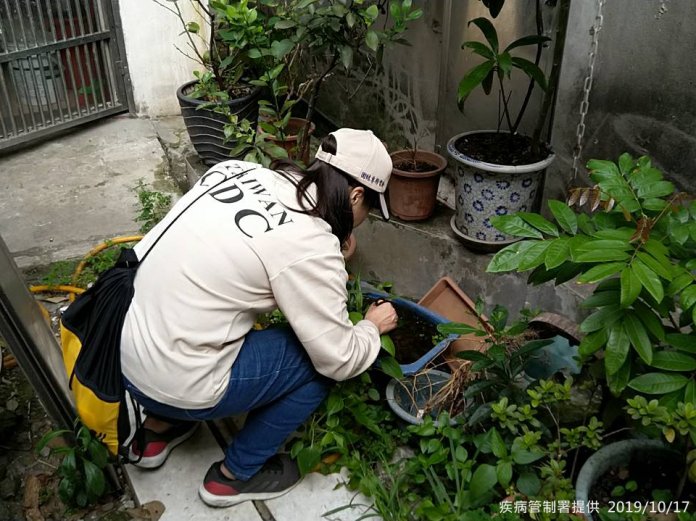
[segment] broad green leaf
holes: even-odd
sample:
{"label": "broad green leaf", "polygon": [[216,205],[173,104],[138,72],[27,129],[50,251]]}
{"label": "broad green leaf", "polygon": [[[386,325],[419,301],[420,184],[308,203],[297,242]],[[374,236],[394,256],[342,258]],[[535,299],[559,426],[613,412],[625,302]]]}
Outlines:
{"label": "broad green leaf", "polygon": [[686,376],[679,374],[657,373],[648,373],[637,377],[630,381],[628,386],[639,392],[647,394],[666,394],[683,388],[689,380]]}
{"label": "broad green leaf", "polygon": [[537,83],[542,90],[547,91],[547,85],[546,78],[542,69],[532,62],[526,59],[519,57],[513,57],[512,62],[513,66],[521,70],[528,75],[531,79]]}
{"label": "broad green leaf", "polygon": [[[376,52],[379,46],[379,37],[375,31],[371,30],[367,32],[365,38],[365,42],[368,47],[372,50]],[[377,7],[374,5],[370,7]]]}
{"label": "broad green leaf", "polygon": [[635,233],[635,228],[620,228],[616,229],[608,229],[596,231],[592,235],[594,238],[608,240],[616,240],[620,241],[628,246],[628,248],[631,248],[630,241]]}
{"label": "broad green leaf", "polygon": [[35,451],[38,453],[42,451],[51,440],[57,437],[67,434],[71,434],[74,432],[66,429],[57,430],[51,431],[42,437],[36,447]]}
{"label": "broad green leaf", "polygon": [[438,332],[448,335],[462,335],[478,333],[481,330],[477,327],[462,323],[450,322],[442,323],[437,326]]}
{"label": "broad green leaf", "polygon": [[345,69],[349,69],[352,65],[353,61],[353,50],[350,46],[346,45],[341,48],[341,57],[342,63]]}
{"label": "broad green leaf", "polygon": [[401,367],[394,357],[384,357],[380,359],[380,366],[383,372],[395,379],[400,379],[403,377],[403,373]]}
{"label": "broad green leaf", "polygon": [[100,468],[104,468],[107,464],[109,459],[109,454],[108,450],[105,445],[96,439],[91,439],[90,444],[89,442],[88,450],[93,462]]}
{"label": "broad green leaf", "polygon": [[671,346],[676,348],[682,351],[688,352],[696,354],[696,335],[690,334],[684,334],[673,333],[665,335],[664,341]]}
{"label": "broad green leaf", "polygon": [[639,280],[642,285],[652,296],[659,304],[664,299],[664,289],[661,280],[657,274],[639,260],[634,260],[631,265],[633,272]]}
{"label": "broad green leaf", "polygon": [[505,215],[491,218],[491,224],[497,229],[509,235],[520,237],[543,239],[543,235],[539,231],[528,224],[522,218],[512,215]]}
{"label": "broad green leaf", "polygon": [[559,236],[559,232],[557,226],[547,220],[538,214],[526,212],[519,212],[515,214],[520,217],[525,221],[545,234],[557,237]]}
{"label": "broad green leaf", "polygon": [[470,490],[472,498],[476,499],[480,498],[490,491],[490,490],[498,481],[497,473],[495,467],[488,464],[481,464],[476,469],[470,481]]}
{"label": "broad green leaf", "polygon": [[553,269],[563,264],[568,259],[570,251],[569,250],[569,237],[562,237],[551,242],[546,255],[545,264],[546,268],[549,270]]}
{"label": "broad green leaf", "polygon": [[473,90],[484,81],[493,68],[494,63],[491,59],[481,64],[470,69],[464,76],[460,82],[458,89],[457,101],[461,106]]}
{"label": "broad green leaf", "polygon": [[280,20],[275,24],[274,28],[277,29],[283,30],[284,29],[288,29],[296,26],[296,22],[292,20]]}
{"label": "broad green leaf", "polygon": [[601,308],[583,321],[580,327],[580,331],[584,333],[590,333],[611,326],[624,316],[626,312],[619,307],[619,305],[614,305]]}
{"label": "broad green leaf", "polygon": [[628,176],[631,172],[635,166],[635,161],[630,154],[625,153],[620,156],[619,161],[619,167],[621,172],[624,176]]}
{"label": "broad green leaf", "polygon": [[611,375],[607,374],[606,376],[609,389],[614,396],[619,396],[627,386],[630,380],[632,363],[631,357],[627,357],[627,359],[619,370],[615,374]]}
{"label": "broad green leaf", "polygon": [[544,453],[536,451],[523,450],[519,450],[512,453],[512,458],[514,462],[521,465],[525,465],[530,464],[544,457],[545,455]]}
{"label": "broad green leaf", "polygon": [[624,318],[623,324],[631,344],[645,363],[651,364],[653,357],[652,343],[644,326],[636,315],[629,313]]}
{"label": "broad green leaf", "polygon": [[385,334],[380,337],[382,349],[389,353],[391,356],[395,356],[395,346],[390,336]]}
{"label": "broad green leaf", "polygon": [[[603,262],[629,260],[631,256],[626,251],[615,249],[614,250],[608,249],[595,249],[597,250],[585,251],[581,251],[574,257],[574,261],[582,263],[593,262]],[[625,263],[623,263],[624,267]]]}
{"label": "broad green leaf", "polygon": [[456,357],[461,359],[475,361],[488,361],[489,359],[487,355],[478,351],[472,350],[463,350],[465,351],[460,351],[456,353]]}
{"label": "broad green leaf", "polygon": [[554,200],[550,200],[548,203],[549,208],[560,226],[568,233],[574,235],[577,233],[577,218],[568,205],[560,201]]}
{"label": "broad green leaf", "polygon": [[99,497],[104,493],[106,484],[105,481],[104,471],[87,459],[82,460],[84,467],[86,483],[88,489],[94,496]]}
{"label": "broad green leaf", "polygon": [[526,472],[521,474],[516,483],[518,490],[523,494],[528,497],[534,496],[539,492],[541,485],[540,481],[535,472]]}
{"label": "broad green leaf", "polygon": [[354,325],[363,320],[364,316],[360,313],[356,312],[350,312],[349,315],[349,319]]}
{"label": "broad green leaf", "polygon": [[518,271],[521,272],[534,268],[544,263],[548,249],[551,243],[550,241],[539,241],[528,249],[524,253],[518,267]]}
{"label": "broad green leaf", "polygon": [[680,303],[683,310],[687,310],[696,304],[696,283],[682,290],[680,297]]}
{"label": "broad green leaf", "polygon": [[589,297],[584,300],[580,305],[581,308],[589,308],[602,307],[616,304],[620,302],[620,293],[617,291],[596,291]]}
{"label": "broad green leaf", "polygon": [[489,264],[486,271],[489,273],[496,273],[507,272],[516,270],[525,252],[537,242],[535,241],[520,241],[507,246],[495,255]]}
{"label": "broad green leaf", "polygon": [[[585,251],[604,250],[621,250],[625,251],[632,250],[633,248],[628,240],[616,239],[594,239],[583,243],[578,248],[579,252]],[[608,229],[603,231],[609,231]]]}
{"label": "broad green leaf", "polygon": [[652,335],[659,340],[665,340],[665,335],[664,328],[661,321],[649,307],[638,300],[634,305],[634,311],[638,317]]}
{"label": "broad green leaf", "polygon": [[497,54],[499,49],[498,36],[495,28],[491,22],[485,18],[482,17],[471,20],[467,25],[475,24],[482,32],[489,44],[494,53]]}
{"label": "broad green leaf", "polygon": [[539,45],[552,40],[547,37],[535,35],[530,36],[526,36],[512,42],[512,43],[504,50],[508,52],[517,47],[533,45]]}
{"label": "broad green leaf", "polygon": [[497,60],[499,72],[509,77],[510,77],[512,66],[512,62],[513,58],[509,53],[503,52],[502,54],[498,55]]}
{"label": "broad green leaf", "polygon": [[501,435],[495,428],[494,428],[489,431],[490,435],[490,439],[492,451],[495,456],[501,459],[507,457],[508,453],[506,445]]}
{"label": "broad green leaf", "polygon": [[617,322],[611,326],[605,351],[605,365],[607,374],[612,375],[619,371],[626,360],[630,347],[629,338],[622,322]]}
{"label": "broad green leaf", "polygon": [[502,487],[507,488],[512,478],[513,470],[512,463],[508,461],[498,463],[496,469],[498,482]]}
{"label": "broad green leaf", "polygon": [[669,371],[685,372],[696,370],[696,360],[691,356],[681,353],[673,351],[659,351],[654,353],[651,365],[656,368]]}
{"label": "broad green leaf", "polygon": [[278,60],[280,60],[293,48],[294,44],[291,39],[286,39],[279,41],[273,41],[271,45],[271,52],[274,57]]}
{"label": "broad green leaf", "polygon": [[474,41],[470,41],[462,44],[462,49],[467,48],[473,52],[487,59],[494,59],[495,55],[488,46],[480,42]]}
{"label": "broad green leaf", "polygon": [[665,267],[653,257],[643,252],[638,251],[637,256],[643,263],[660,276],[670,281],[672,281],[673,278],[669,270]]}
{"label": "broad green leaf", "polygon": [[578,353],[582,356],[589,356],[605,346],[608,339],[608,330],[603,329],[587,335],[586,335],[578,347]]}
{"label": "broad green leaf", "polygon": [[642,286],[638,278],[633,272],[630,265],[622,270],[621,275],[621,297],[620,301],[621,307],[625,309],[631,306],[639,296],[642,289]]}
{"label": "broad green leaf", "polygon": [[595,266],[578,278],[578,283],[591,283],[600,281],[621,271],[625,268],[626,264],[625,262],[613,262],[615,263],[602,264]]}
{"label": "broad green leaf", "polygon": [[302,449],[298,454],[297,459],[300,475],[304,476],[313,470],[321,461],[321,453],[318,447],[314,446],[310,446]]}
{"label": "broad green leaf", "polygon": [[657,182],[649,183],[642,186],[637,190],[638,197],[645,199],[659,198],[671,195],[674,191],[674,185],[667,181],[659,181]]}
{"label": "broad green leaf", "polygon": [[379,14],[379,10],[377,6],[378,5],[371,5],[366,9],[366,13],[373,22],[378,18]]}
{"label": "broad green leaf", "polygon": [[591,240],[590,237],[583,235],[579,235],[569,238],[569,249],[571,256],[573,260],[581,253],[583,253],[583,245]]}
{"label": "broad green leaf", "polygon": [[696,385],[692,379],[687,384],[685,388],[684,395],[684,403],[691,403],[696,406]]}
{"label": "broad green leaf", "polygon": [[587,167],[590,172],[591,179],[598,183],[604,181],[615,179],[621,179],[621,175],[616,164],[610,161],[592,159],[587,163]]}
{"label": "broad green leaf", "polygon": [[671,297],[675,296],[686,288],[694,281],[694,277],[689,273],[685,273],[674,278],[670,284],[667,289],[667,295]]}

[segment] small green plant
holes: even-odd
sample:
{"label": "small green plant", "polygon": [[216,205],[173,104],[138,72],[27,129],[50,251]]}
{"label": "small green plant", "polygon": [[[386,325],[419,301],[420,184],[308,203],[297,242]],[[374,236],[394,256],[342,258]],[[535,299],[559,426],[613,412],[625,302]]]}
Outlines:
{"label": "small green plant", "polygon": [[134,221],[143,223],[140,229],[141,233],[147,233],[166,216],[171,206],[171,196],[152,189],[152,187],[145,183],[143,179],[140,179],[133,190],[137,195],[140,208],[139,213]]}
{"label": "small green plant", "polygon": [[491,93],[494,80],[497,78],[503,104],[503,114],[507,122],[511,133],[516,133],[527,105],[523,104],[519,115],[513,123],[508,104],[508,96],[505,91],[504,82],[506,78],[510,79],[513,69],[521,70],[535,83],[543,90],[547,90],[547,83],[545,75],[538,65],[524,58],[512,55],[511,51],[520,47],[535,45],[539,46],[549,41],[548,37],[536,35],[525,36],[511,43],[501,52],[499,45],[498,33],[492,23],[487,18],[477,18],[470,21],[469,25],[473,24],[480,29],[489,45],[476,41],[468,41],[463,43],[462,48],[466,48],[484,58],[485,61],[466,72],[459,85],[457,100],[461,110],[467,98],[474,89],[481,85],[486,95]]}
{"label": "small green plant", "polygon": [[74,436],[76,445],[59,447],[50,449],[50,455],[64,454],[63,459],[57,472],[62,476],[58,489],[60,499],[66,506],[82,508],[98,501],[107,489],[104,469],[109,463],[110,456],[107,447],[99,441],[86,426],[76,419],[73,430],[56,430],[48,433],[37,443],[36,452],[41,452],[48,444],[52,440],[60,436]]}
{"label": "small green plant", "polygon": [[47,285],[53,287],[61,285],[70,285],[72,281],[72,277],[79,262],[80,261],[58,261],[51,264],[47,273],[42,277],[40,281],[42,285]]}

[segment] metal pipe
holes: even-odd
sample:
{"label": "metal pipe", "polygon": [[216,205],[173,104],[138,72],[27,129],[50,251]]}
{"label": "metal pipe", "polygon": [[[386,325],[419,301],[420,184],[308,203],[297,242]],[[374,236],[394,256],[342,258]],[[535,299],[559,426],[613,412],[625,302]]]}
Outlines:
{"label": "metal pipe", "polygon": [[[9,139],[7,128],[5,123],[4,112],[0,105],[0,125],[2,129],[2,139],[6,140]],[[6,106],[9,112],[9,118],[13,123],[14,121],[13,115],[11,111],[11,106],[9,103],[8,95],[5,96],[6,102]],[[5,87],[5,83],[3,69],[0,65],[0,86],[4,91]],[[15,133],[16,135],[16,128]]]}
{"label": "metal pipe", "polygon": [[[64,93],[66,102],[68,98],[67,89],[62,71],[59,65],[57,76],[53,64],[53,57],[55,56],[59,58],[59,53],[53,53],[49,51],[47,53],[51,74],[54,79],[56,99],[61,123],[65,122],[66,111],[63,108],[63,104],[61,98]],[[53,23],[53,15],[50,0],[46,0],[46,8],[45,12],[51,22],[49,32],[55,44],[56,41],[55,27]],[[45,24],[41,23],[45,43],[49,44],[48,34],[46,31]],[[39,13],[43,7],[41,0],[37,0],[37,6]],[[63,93],[58,93],[59,85],[60,83],[63,87]],[[66,112],[72,117],[70,109]],[[56,82],[57,77],[60,81]]]}
{"label": "metal pipe", "polygon": [[[72,65],[72,56],[70,50],[70,46],[66,46],[65,50],[70,78],[75,104],[75,108],[78,116],[82,114],[80,107],[79,100],[75,83],[76,77]],[[61,2],[58,7],[58,16],[61,29],[61,35],[64,42],[69,40],[65,34],[66,26]],[[73,119],[73,113],[71,109],[71,119]]]}
{"label": "metal pipe", "polygon": [[[40,53],[36,55],[38,61],[38,65],[42,84],[43,84],[46,101],[47,116],[49,117],[50,121],[46,120],[53,126],[55,123],[55,116],[53,108],[53,102],[51,98],[51,91],[49,87],[49,83],[46,77],[46,71],[42,60],[42,56],[46,57],[48,64],[48,68],[51,74],[51,78],[55,85],[54,74],[51,64],[50,56],[46,53]],[[33,16],[31,3],[27,5],[28,11],[29,21],[37,48],[39,45],[39,40]],[[39,105],[39,109],[42,115],[42,120],[44,112],[42,101],[38,96],[37,101]],[[55,96],[56,90],[54,86],[53,93]],[[44,44],[46,43],[45,38],[45,30],[44,33]],[[46,126],[45,121],[43,126]]]}
{"label": "metal pipe", "polygon": [[[41,121],[43,127],[46,127],[46,122],[43,111],[41,108],[39,88],[36,81],[33,56],[32,56],[27,59],[30,73],[33,77],[30,82],[26,81],[26,71],[22,65],[21,61],[17,61],[25,79],[25,85],[29,86],[30,83],[33,89]],[[19,24],[24,41],[24,45],[26,49],[29,49],[27,34],[24,26],[23,15],[19,1],[15,0],[17,5],[18,18]],[[29,97],[27,100],[34,127],[36,128],[36,122],[34,116],[34,111]]]}
{"label": "metal pipe", "polygon": [[[81,45],[77,45],[75,48],[76,55],[78,56],[78,67],[82,83],[83,96],[85,100],[85,105],[88,113],[91,113],[90,100],[89,102],[88,90],[92,90],[91,85],[92,81],[88,57],[85,52],[85,48]],[[68,8],[68,14],[73,36],[76,34],[75,20],[77,20],[80,32],[79,36],[85,36],[82,26],[81,18],[78,13],[77,17],[73,14],[72,1],[70,0],[66,0]],[[85,58],[90,85],[86,84],[82,61],[83,56]]]}
{"label": "metal pipe", "polygon": [[440,56],[440,66],[438,98],[437,119],[435,142],[435,146],[439,147],[443,155],[447,155],[442,150],[441,142],[446,143],[447,136],[443,142],[442,133],[444,129],[444,124],[447,114],[447,105],[445,102],[447,91],[448,72],[450,68],[449,60],[452,26],[453,0],[445,0],[443,9],[442,18],[443,33],[442,44],[442,50]]}
{"label": "metal pipe", "polygon": [[[115,48],[112,43],[113,37],[109,41],[107,51],[104,50],[105,43],[102,41],[98,42],[101,49],[107,71],[107,82],[110,95],[111,105],[113,106],[117,103],[118,99],[114,69],[112,61],[112,53]],[[109,20],[105,14],[103,8],[102,0],[96,0],[100,30],[106,27],[111,27]]]}
{"label": "metal pipe", "polygon": [[[99,50],[95,42],[92,42],[91,47],[91,53],[94,59],[97,77],[92,83],[99,83],[99,90],[102,104],[105,109],[106,106],[106,98],[103,83],[104,78],[101,70]],[[93,18],[93,0],[79,0],[81,4],[84,3],[87,20],[87,26],[90,34],[94,34],[95,30]],[[96,89],[93,84],[93,93],[96,93]]]}
{"label": "metal pipe", "polygon": [[[10,70],[10,79],[13,85],[17,101],[20,117],[22,121],[23,129],[26,134],[30,131],[24,113],[24,109],[22,105],[20,91],[17,85],[17,81],[12,70]],[[9,5],[8,0],[4,0],[5,7],[9,17],[10,17],[9,25],[13,40],[15,49],[19,49],[19,45],[12,21],[12,11]],[[29,92],[26,86],[26,80],[23,69],[20,63],[18,61],[17,65],[19,68],[27,103],[29,98]],[[30,110],[31,117],[34,129],[36,129],[36,125],[32,110]],[[10,69],[13,69],[11,61],[10,63]]]}

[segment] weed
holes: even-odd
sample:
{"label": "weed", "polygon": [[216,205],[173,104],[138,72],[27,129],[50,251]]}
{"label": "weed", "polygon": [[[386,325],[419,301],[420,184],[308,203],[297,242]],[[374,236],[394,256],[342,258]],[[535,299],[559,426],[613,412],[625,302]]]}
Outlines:
{"label": "weed", "polygon": [[151,186],[145,183],[143,179],[139,179],[133,191],[137,194],[140,208],[140,212],[134,221],[143,223],[140,229],[141,233],[147,233],[166,216],[171,206],[171,196],[158,191],[153,190]]}

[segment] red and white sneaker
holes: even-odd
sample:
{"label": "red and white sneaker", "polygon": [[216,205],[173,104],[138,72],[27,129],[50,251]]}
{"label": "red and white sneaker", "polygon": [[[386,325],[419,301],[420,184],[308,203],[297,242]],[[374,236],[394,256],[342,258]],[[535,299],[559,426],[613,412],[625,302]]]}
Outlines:
{"label": "red and white sneaker", "polygon": [[[194,433],[199,425],[198,422],[183,422],[173,426],[163,433],[158,433],[143,427],[136,433],[135,437],[130,449],[130,458],[134,465],[143,468],[153,469],[162,466],[169,455],[174,448],[188,440]],[[138,442],[143,435],[144,437],[142,456]]]}

